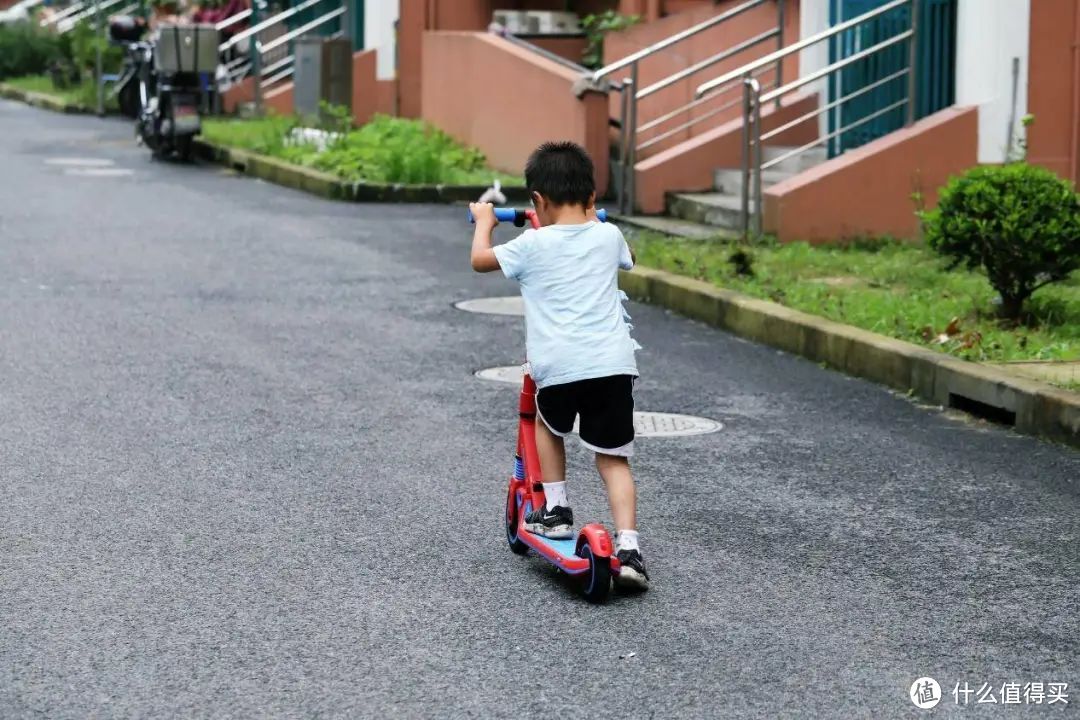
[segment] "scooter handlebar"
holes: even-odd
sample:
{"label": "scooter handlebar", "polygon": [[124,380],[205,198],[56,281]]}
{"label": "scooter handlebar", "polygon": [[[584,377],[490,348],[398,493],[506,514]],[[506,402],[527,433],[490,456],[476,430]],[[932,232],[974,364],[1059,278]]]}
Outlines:
{"label": "scooter handlebar", "polygon": [[[511,222],[520,227],[524,225],[526,221],[525,210],[512,208],[494,208],[494,212],[496,219],[500,222]],[[596,211],[598,219],[602,222],[607,222],[607,216],[606,209],[599,209]],[[468,213],[468,221],[472,223],[476,222],[470,209]]]}

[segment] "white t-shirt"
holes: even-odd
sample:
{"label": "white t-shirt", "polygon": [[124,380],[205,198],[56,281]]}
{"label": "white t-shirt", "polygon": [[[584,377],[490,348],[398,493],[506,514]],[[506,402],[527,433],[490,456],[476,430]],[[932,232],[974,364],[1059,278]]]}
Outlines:
{"label": "white t-shirt", "polygon": [[493,249],[504,275],[520,283],[525,310],[527,338],[527,354],[531,375],[539,388],[586,379],[625,374],[638,376],[634,354],[638,346],[630,335],[629,316],[623,311],[622,302],[626,297],[618,288],[618,270],[634,267],[630,251],[619,229],[613,224],[591,222],[581,225],[553,225],[527,230],[514,240]]}

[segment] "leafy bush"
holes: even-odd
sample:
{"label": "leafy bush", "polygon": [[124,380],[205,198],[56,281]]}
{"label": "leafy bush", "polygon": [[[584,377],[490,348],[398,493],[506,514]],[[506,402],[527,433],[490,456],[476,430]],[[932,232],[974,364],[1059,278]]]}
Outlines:
{"label": "leafy bush", "polygon": [[96,48],[100,45],[102,52],[102,65],[104,73],[116,73],[120,68],[123,61],[123,48],[117,45],[110,44],[107,39],[96,34],[91,23],[83,22],[77,25],[63,37],[63,44],[67,58],[79,70],[93,71],[96,65]]}
{"label": "leafy bush", "polygon": [[316,167],[349,178],[362,178],[372,181],[411,184],[453,182],[456,175],[484,169],[485,157],[477,149],[460,145],[445,133],[419,120],[407,120],[377,115],[372,121],[345,136],[342,140],[318,155],[312,164]]}
{"label": "leafy bush", "polygon": [[1043,168],[1018,163],[1001,166],[977,167],[952,180],[941,190],[938,207],[933,211],[921,213],[928,244],[937,252],[953,260],[952,268],[962,264],[971,269],[982,268],[1001,298],[1001,315],[1012,320],[1020,318],[1025,302],[1039,287],[1065,279],[1080,266],[1080,202],[1073,186]]}
{"label": "leafy bush", "polygon": [[62,52],[59,37],[41,30],[32,22],[19,22],[0,26],[0,80],[12,77],[40,74],[46,72],[50,65],[61,57]]}
{"label": "leafy bush", "polygon": [[625,30],[641,21],[641,17],[637,15],[622,15],[613,10],[609,10],[602,13],[586,15],[582,21],[582,26],[587,38],[586,48],[583,52],[582,65],[594,69],[601,68],[603,61],[603,46],[604,36],[609,32],[615,32]]}
{"label": "leafy bush", "polygon": [[477,149],[459,144],[448,135],[423,121],[377,116],[360,128],[350,129],[351,119],[335,111],[325,111],[317,126],[330,134],[324,150],[315,144],[292,141],[293,131],[302,125],[300,120],[290,117],[268,117],[255,120],[205,120],[203,135],[212,142],[253,151],[329,172],[345,180],[410,184],[487,184],[498,178],[506,186],[522,184],[521,176],[513,177],[487,169],[485,156]]}

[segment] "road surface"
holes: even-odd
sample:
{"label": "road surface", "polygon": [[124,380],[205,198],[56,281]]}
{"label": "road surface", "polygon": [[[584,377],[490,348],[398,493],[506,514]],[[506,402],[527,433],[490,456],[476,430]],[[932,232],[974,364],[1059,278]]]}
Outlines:
{"label": "road surface", "polygon": [[[1080,697],[1080,453],[923,407],[881,388],[646,306],[630,305],[642,350],[638,409],[693,414],[723,422],[720,433],[638,442],[641,541],[654,579],[651,592],[590,607],[545,563],[508,552],[500,524],[516,419],[515,389],[473,377],[476,369],[519,363],[525,342],[521,318],[464,313],[451,305],[460,299],[513,294],[511,282],[470,272],[461,207],[336,204],[206,166],[154,163],[121,121],[61,116],[3,101],[0,117],[0,717],[603,717],[666,718],[742,717],[1075,716]],[[994,686],[1035,681],[1070,683],[1069,705],[958,705],[951,692],[957,683]],[[571,496],[578,519],[608,519],[603,492],[583,450],[571,448]],[[907,692],[921,675],[936,678],[945,697],[933,711],[917,711]]]}

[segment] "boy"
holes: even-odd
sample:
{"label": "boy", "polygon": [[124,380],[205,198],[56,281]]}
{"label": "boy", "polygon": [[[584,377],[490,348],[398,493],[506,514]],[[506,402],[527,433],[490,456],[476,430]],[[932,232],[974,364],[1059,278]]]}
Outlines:
{"label": "boy", "polygon": [[474,203],[469,206],[476,221],[470,261],[476,272],[500,271],[520,283],[526,318],[528,363],[538,388],[536,402],[539,419],[535,433],[546,504],[525,516],[527,530],[552,538],[572,538],[573,515],[566,496],[564,438],[571,432],[576,416],[580,416],[580,442],[596,453],[596,466],[606,486],[616,530],[616,554],[623,568],[617,580],[621,585],[647,589],[648,575],[637,543],[635,490],[628,460],[633,453],[633,383],[638,374],[634,354],[637,346],[629,334],[617,282],[618,269],[633,268],[634,257],[617,226],[596,222],[593,163],[582,147],[570,142],[552,142],[541,145],[528,159],[524,175],[541,228],[529,229],[508,243],[492,248],[491,235],[497,223],[490,203]]}

